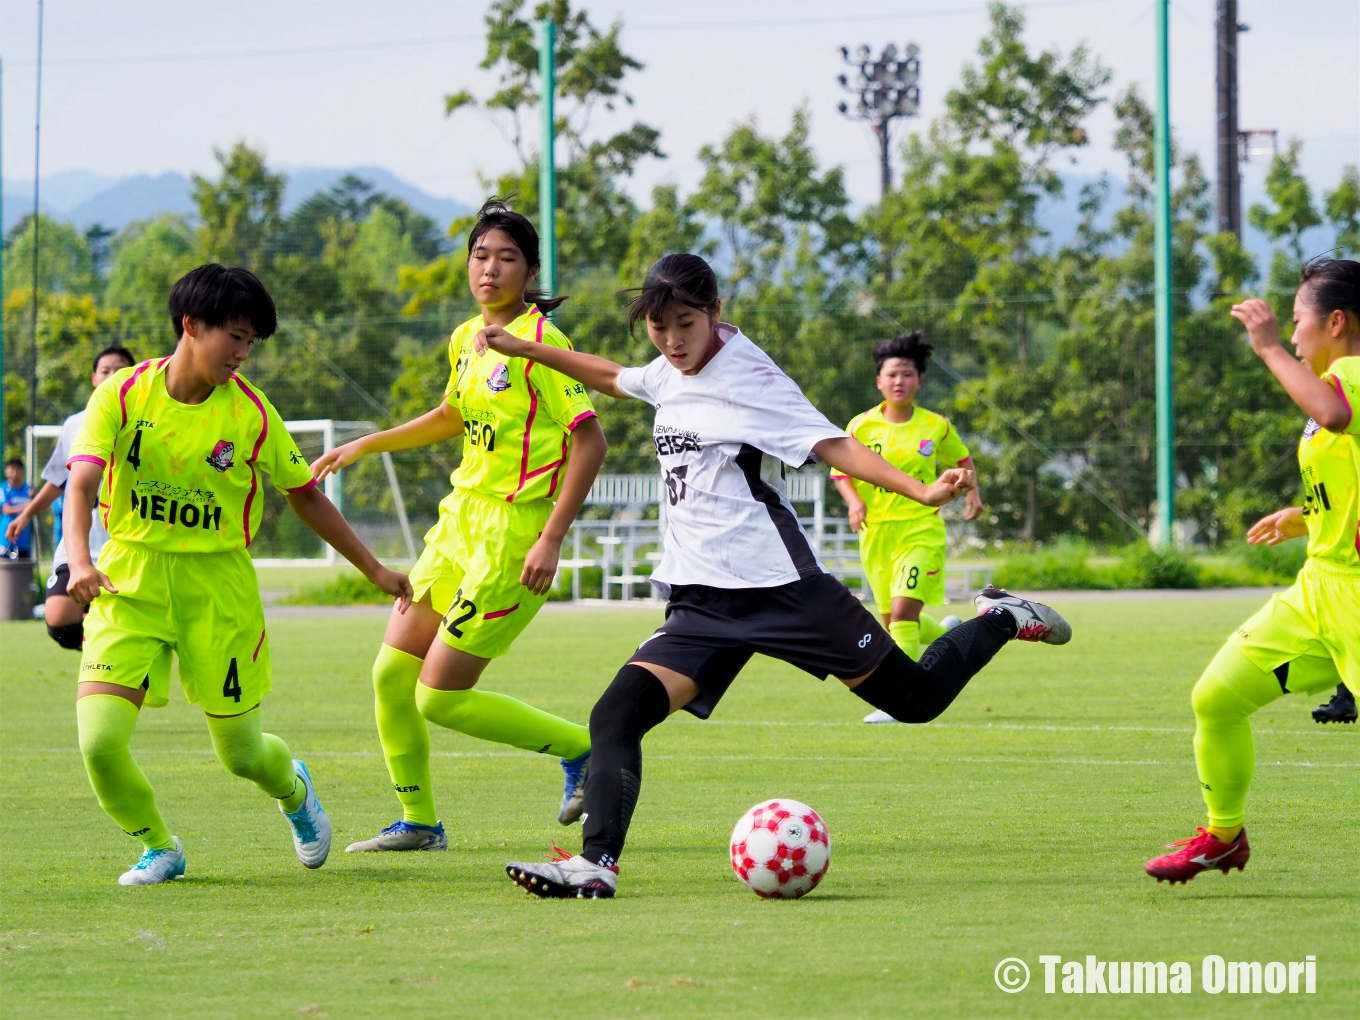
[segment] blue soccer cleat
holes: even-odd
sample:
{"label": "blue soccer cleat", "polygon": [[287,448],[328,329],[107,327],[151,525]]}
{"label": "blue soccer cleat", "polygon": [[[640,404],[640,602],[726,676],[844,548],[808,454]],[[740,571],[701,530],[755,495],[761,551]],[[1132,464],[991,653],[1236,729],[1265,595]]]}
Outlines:
{"label": "blue soccer cleat", "polygon": [[382,829],[377,837],[353,843],[346,847],[346,853],[390,851],[443,851],[447,849],[447,837],[441,822],[431,826],[400,820]]}
{"label": "blue soccer cleat", "polygon": [[303,783],[307,792],[304,801],[294,812],[286,812],[280,803],[280,810],[291,825],[294,845],[299,859],[304,866],[310,869],[320,868],[327,859],[331,842],[331,824],[317,797],[309,772],[302,761],[294,758],[293,762],[295,774]]}
{"label": "blue soccer cleat", "polygon": [[173,849],[146,849],[139,861],[119,878],[119,885],[124,886],[135,886],[155,884],[174,880],[184,875],[186,868],[186,860],[179,837],[172,837],[174,844]]}
{"label": "blue soccer cleat", "polygon": [[560,759],[565,778],[563,798],[557,820],[563,825],[570,825],[579,819],[583,813],[585,784],[588,779],[590,751],[575,759]]}

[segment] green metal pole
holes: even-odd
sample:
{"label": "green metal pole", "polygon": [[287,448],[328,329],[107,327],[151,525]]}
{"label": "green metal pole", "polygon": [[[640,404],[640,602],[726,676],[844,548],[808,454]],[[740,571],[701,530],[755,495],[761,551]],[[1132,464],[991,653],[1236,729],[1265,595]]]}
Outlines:
{"label": "green metal pole", "polygon": [[1155,346],[1158,528],[1154,539],[1163,546],[1173,542],[1175,468],[1174,451],[1171,272],[1172,238],[1168,48],[1168,0],[1156,0],[1156,19],[1157,73],[1154,149],[1156,192],[1155,216]]}
{"label": "green metal pole", "polygon": [[537,23],[542,123],[539,190],[540,276],[541,288],[549,296],[554,296],[557,291],[556,240],[556,182],[554,152],[555,144],[555,25],[550,21],[544,20]]}

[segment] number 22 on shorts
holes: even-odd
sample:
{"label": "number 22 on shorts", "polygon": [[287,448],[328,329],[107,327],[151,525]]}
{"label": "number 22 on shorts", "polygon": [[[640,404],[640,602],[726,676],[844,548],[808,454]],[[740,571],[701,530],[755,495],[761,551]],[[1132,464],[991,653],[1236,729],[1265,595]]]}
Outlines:
{"label": "number 22 on shorts", "polygon": [[[455,637],[463,637],[461,626],[476,616],[477,610],[475,604],[470,600],[462,598],[461,587],[456,593],[448,611],[444,616],[443,624],[447,631]],[[459,608],[465,611],[457,617],[453,616]]]}

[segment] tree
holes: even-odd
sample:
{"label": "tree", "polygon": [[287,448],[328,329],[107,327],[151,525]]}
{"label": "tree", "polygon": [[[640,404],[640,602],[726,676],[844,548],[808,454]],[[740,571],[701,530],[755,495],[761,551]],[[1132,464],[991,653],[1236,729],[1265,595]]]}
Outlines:
{"label": "tree", "polygon": [[[70,223],[55,220],[45,214],[39,214],[38,244],[39,250],[37,287],[40,291],[79,294],[93,293],[96,288],[96,273],[86,237]],[[31,291],[33,286],[33,262],[34,228],[33,215],[29,214],[14,225],[5,241],[5,298],[19,291]]]}
{"label": "tree", "polygon": [[198,208],[199,228],[198,244],[201,255],[205,260],[249,268],[260,274],[267,267],[281,219],[281,205],[286,176],[268,172],[263,154],[238,141],[229,152],[213,150],[222,174],[216,183],[194,173],[192,196]]}
{"label": "tree", "polygon": [[111,262],[103,299],[108,306],[120,309],[122,338],[142,358],[173,350],[174,334],[168,317],[167,302],[169,292],[175,281],[200,263],[195,251],[195,233],[184,218],[167,214],[152,220],[131,223],[116,236],[111,247]]}

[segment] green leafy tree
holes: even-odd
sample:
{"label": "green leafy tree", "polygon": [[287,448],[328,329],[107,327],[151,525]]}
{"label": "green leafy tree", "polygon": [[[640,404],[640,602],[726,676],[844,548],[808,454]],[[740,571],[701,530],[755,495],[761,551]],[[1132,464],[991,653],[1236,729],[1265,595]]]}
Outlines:
{"label": "green leafy tree", "polygon": [[171,286],[185,273],[199,264],[193,230],[184,218],[167,214],[152,220],[132,223],[116,236],[111,247],[111,263],[103,300],[108,306],[120,309],[122,338],[141,357],[151,357],[173,349],[174,335],[168,319],[167,301]]}
{"label": "green leafy tree", "polygon": [[[38,287],[39,291],[78,294],[95,293],[97,278],[87,239],[70,223],[55,220],[45,214],[39,214],[38,229]],[[5,239],[5,298],[19,291],[31,291],[33,286],[34,221],[31,214],[18,221]]]}
{"label": "green leafy tree", "polygon": [[204,259],[249,268],[259,273],[267,268],[281,220],[281,205],[286,176],[269,172],[262,153],[239,142],[228,151],[213,151],[222,173],[216,182],[197,174],[193,175],[192,197],[197,207],[200,224],[198,242],[200,253]]}

